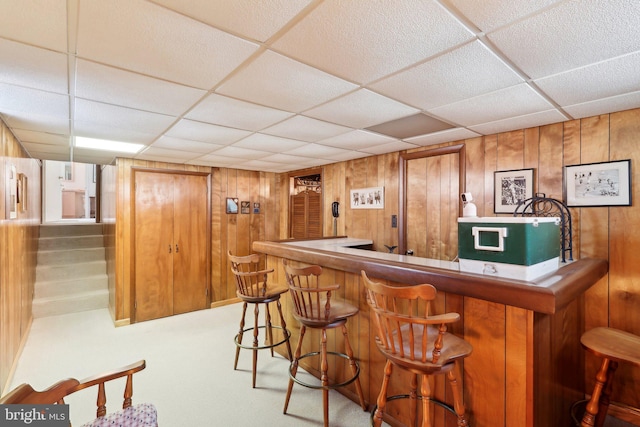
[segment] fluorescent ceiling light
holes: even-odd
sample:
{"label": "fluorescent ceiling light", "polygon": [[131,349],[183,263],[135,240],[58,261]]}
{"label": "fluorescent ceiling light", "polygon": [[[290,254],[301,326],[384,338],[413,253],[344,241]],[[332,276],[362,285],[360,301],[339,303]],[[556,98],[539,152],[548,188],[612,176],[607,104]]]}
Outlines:
{"label": "fluorescent ceiling light", "polygon": [[137,153],[145,146],[142,144],[138,144],[115,141],[81,137],[77,136],[75,139],[75,146],[81,148],[87,148],[108,151],[131,153]]}

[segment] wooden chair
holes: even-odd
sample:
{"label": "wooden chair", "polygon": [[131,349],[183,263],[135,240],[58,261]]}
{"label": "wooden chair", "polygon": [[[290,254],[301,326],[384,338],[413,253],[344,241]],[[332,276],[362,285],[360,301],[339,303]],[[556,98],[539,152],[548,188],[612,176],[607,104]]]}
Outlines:
{"label": "wooden chair", "polygon": [[[289,265],[286,260],[283,260],[286,276],[293,305],[293,315],[300,324],[300,334],[294,357],[289,370],[290,378],[283,413],[287,413],[288,406],[292,391],[294,382],[309,388],[322,389],[323,397],[324,427],[328,426],[329,416],[329,390],[345,386],[354,382],[361,406],[366,412],[367,408],[359,378],[360,367],[354,357],[346,326],[347,319],[357,314],[359,309],[347,303],[332,300],[332,293],[338,290],[341,285],[320,286],[319,277],[322,273],[322,268],[316,265],[300,268],[295,268]],[[302,381],[296,377],[300,360],[319,355],[321,370],[320,384],[312,384]],[[348,360],[352,374],[350,378],[338,383],[330,381],[328,374],[328,354]],[[308,353],[301,355],[302,344],[307,328],[317,329],[321,331],[320,351]],[[345,353],[327,351],[327,329],[338,328],[342,329],[344,339]]]}
{"label": "wooden chair", "polygon": [[[83,425],[83,427],[116,426],[126,425],[132,427],[157,427],[157,412],[154,405],[146,403],[132,406],[133,385],[132,381],[133,375],[146,368],[146,362],[142,360],[118,370],[80,380],[71,378],[59,381],[50,387],[42,391],[35,391],[30,384],[22,384],[0,399],[0,404],[64,404],[64,398],[73,393],[90,387],[97,386],[97,404],[96,419]],[[105,389],[105,383],[122,377],[126,377],[122,409],[107,415],[106,406],[107,401]]]}
{"label": "wooden chair", "polygon": [[[253,351],[252,378],[252,388],[256,387],[256,377],[258,350],[270,349],[272,357],[274,353],[273,347],[286,343],[289,361],[293,358],[289,340],[291,335],[290,331],[286,327],[286,322],[282,312],[280,300],[281,295],[289,290],[285,287],[270,287],[267,280],[268,274],[273,272],[273,269],[266,270],[260,269],[260,257],[257,253],[245,256],[235,256],[230,252],[228,252],[231,268],[236,280],[236,294],[243,302],[242,314],[239,331],[234,340],[237,347],[234,365],[235,371],[239,359],[240,349],[248,349]],[[254,326],[245,329],[245,317],[248,304],[254,304]],[[276,303],[280,319],[280,326],[272,325],[269,305],[272,301]],[[265,304],[265,325],[259,325],[259,304]],[[244,333],[250,331],[254,334],[251,345],[242,344]],[[273,328],[282,330],[283,336],[281,340],[274,342],[273,333]],[[266,333],[264,344],[260,346],[259,332],[263,328]]]}
{"label": "wooden chair", "polygon": [[[472,345],[447,331],[447,324],[459,321],[459,313],[449,313],[438,315],[431,315],[429,311],[431,301],[435,299],[437,292],[431,284],[408,286],[391,286],[370,280],[364,271],[361,271],[374,324],[377,330],[375,341],[379,350],[387,359],[384,370],[384,376],[373,416],[373,425],[380,427],[386,408],[387,401],[402,398],[410,398],[410,415],[411,425],[416,425],[417,415],[417,400],[422,399],[422,426],[426,427],[431,425],[431,417],[429,411],[429,403],[433,402],[444,407],[456,415],[458,427],[468,426],[461,389],[458,383],[460,372],[458,362],[472,353]],[[413,373],[409,394],[387,397],[387,390],[394,365]],[[431,398],[429,379],[430,375],[446,375],[452,389],[453,407]],[[417,393],[418,375],[421,379],[420,394]]]}
{"label": "wooden chair", "polygon": [[596,327],[584,333],[581,338],[581,344],[588,351],[602,359],[602,363],[596,375],[595,384],[592,394],[587,403],[581,423],[581,427],[603,427],[609,406],[612,389],[613,376],[620,362],[629,363],[636,366],[640,366],[640,337],[624,331],[605,327]]}

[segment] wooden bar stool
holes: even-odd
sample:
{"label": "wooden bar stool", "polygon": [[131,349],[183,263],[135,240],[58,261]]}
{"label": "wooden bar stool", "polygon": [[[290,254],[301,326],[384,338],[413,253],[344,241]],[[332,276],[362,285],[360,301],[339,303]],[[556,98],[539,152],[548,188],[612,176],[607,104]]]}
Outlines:
{"label": "wooden bar stool", "polygon": [[[294,382],[309,388],[322,389],[323,397],[324,427],[329,426],[329,390],[345,386],[354,382],[362,409],[367,410],[359,377],[360,370],[349,342],[346,324],[348,318],[358,314],[358,308],[350,304],[331,299],[332,293],[338,290],[341,285],[319,286],[319,277],[322,273],[322,268],[317,265],[300,268],[291,267],[286,260],[283,260],[287,280],[294,310],[293,315],[301,325],[299,338],[294,357],[289,369],[290,378],[283,413],[286,414]],[[300,359],[319,356],[321,363],[321,373],[320,384],[312,384],[302,381],[296,377]],[[351,377],[341,382],[331,382],[328,375],[328,355],[340,357],[348,360],[352,373]],[[304,336],[307,328],[319,329],[321,333],[321,350],[300,355]],[[345,353],[327,351],[327,329],[338,328],[342,329],[345,347]]]}
{"label": "wooden bar stool", "polygon": [[[281,295],[289,290],[285,287],[272,287],[268,285],[267,276],[275,270],[263,270],[259,268],[260,257],[257,253],[245,256],[235,256],[228,252],[231,268],[236,280],[236,293],[243,303],[242,315],[238,334],[234,337],[234,341],[237,346],[234,365],[235,371],[239,359],[240,349],[248,349],[253,351],[252,378],[252,387],[255,388],[258,350],[269,349],[273,358],[274,352],[273,348],[286,343],[289,361],[293,358],[289,340],[292,333],[287,329],[280,302]],[[245,328],[245,317],[248,304],[254,304],[254,327]],[[269,305],[272,301],[276,303],[280,319],[280,326],[272,325]],[[265,304],[265,325],[259,325],[259,304]],[[242,344],[244,333],[250,331],[254,334],[251,345]],[[283,334],[283,339],[274,342],[273,329],[280,329]],[[259,342],[259,332],[263,328],[266,334],[263,346]]]}
{"label": "wooden bar stool", "polygon": [[[367,299],[377,332],[375,339],[378,349],[387,359],[384,370],[384,376],[372,420],[374,426],[379,427],[382,423],[387,401],[402,398],[410,398],[410,417],[411,425],[416,425],[418,400],[422,401],[422,427],[431,426],[430,402],[436,403],[456,415],[458,427],[468,426],[461,390],[457,379],[460,374],[458,362],[472,353],[472,346],[466,341],[446,331],[448,324],[458,321],[460,317],[458,313],[449,313],[438,315],[430,315],[430,302],[436,298],[436,289],[430,284],[407,286],[391,286],[370,280],[364,271],[360,271],[367,291]],[[387,396],[387,390],[394,365],[413,373],[409,395]],[[430,375],[446,375],[452,390],[453,407],[431,398],[429,379]],[[417,392],[419,375],[421,379],[420,393]]]}
{"label": "wooden bar stool", "polygon": [[610,401],[610,397],[612,390],[612,381],[619,362],[631,363],[636,366],[640,366],[640,337],[624,331],[605,327],[596,327],[584,333],[581,338],[581,344],[588,351],[601,358],[602,363],[596,375],[595,385],[591,397],[587,403],[584,415],[581,423],[581,427],[602,427],[606,417]]}

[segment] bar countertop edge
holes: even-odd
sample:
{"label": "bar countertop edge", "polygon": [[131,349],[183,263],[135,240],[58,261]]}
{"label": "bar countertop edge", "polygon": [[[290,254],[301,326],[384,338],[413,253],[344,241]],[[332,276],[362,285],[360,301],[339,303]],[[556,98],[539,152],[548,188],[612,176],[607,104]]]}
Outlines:
{"label": "bar countertop edge", "polygon": [[[430,283],[440,291],[479,299],[521,308],[547,314],[553,314],[580,296],[608,272],[608,264],[605,260],[593,258],[584,258],[564,264],[556,271],[532,281],[520,281],[498,277],[461,272],[452,266],[458,263],[442,262],[446,267],[437,266],[439,261],[431,260],[436,266],[429,265],[429,260],[411,257],[411,262],[406,262],[407,256],[349,248],[372,242],[364,239],[352,239],[342,236],[334,239],[270,241],[254,241],[252,247],[255,252],[310,264],[316,264],[329,268],[358,274],[364,269],[370,277],[408,284]],[[424,264],[416,263],[425,260]]]}

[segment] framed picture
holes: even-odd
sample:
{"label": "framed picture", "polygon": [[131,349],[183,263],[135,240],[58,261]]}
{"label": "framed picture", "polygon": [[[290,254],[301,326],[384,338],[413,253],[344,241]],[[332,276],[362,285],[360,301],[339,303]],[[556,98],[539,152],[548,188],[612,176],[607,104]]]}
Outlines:
{"label": "framed picture", "polygon": [[17,218],[18,212],[18,177],[17,173],[16,166],[11,163],[8,168],[8,176],[7,183],[9,187],[6,193],[8,197],[7,203],[8,215],[8,219],[13,219]]}
{"label": "framed picture", "polygon": [[18,194],[18,203],[20,207],[20,212],[27,212],[27,176],[19,172],[18,177],[18,184],[17,188]]}
{"label": "framed picture", "polygon": [[351,209],[384,209],[384,187],[370,187],[372,188],[353,189],[350,191]]}
{"label": "framed picture", "polygon": [[253,213],[255,214],[259,214],[260,212],[260,203],[256,202],[254,203],[253,204]]}
{"label": "framed picture", "polygon": [[250,202],[248,201],[242,201],[241,204],[241,214],[249,214],[250,212]]}
{"label": "framed picture", "polygon": [[631,206],[631,161],[629,159],[617,161],[565,166],[565,202],[567,206],[576,207],[617,206]]}
{"label": "framed picture", "polygon": [[498,171],[494,172],[494,213],[513,213],[520,201],[533,197],[534,189],[534,169],[520,169],[518,170]]}
{"label": "framed picture", "polygon": [[226,198],[226,213],[229,214],[237,214],[238,212],[238,198]]}

